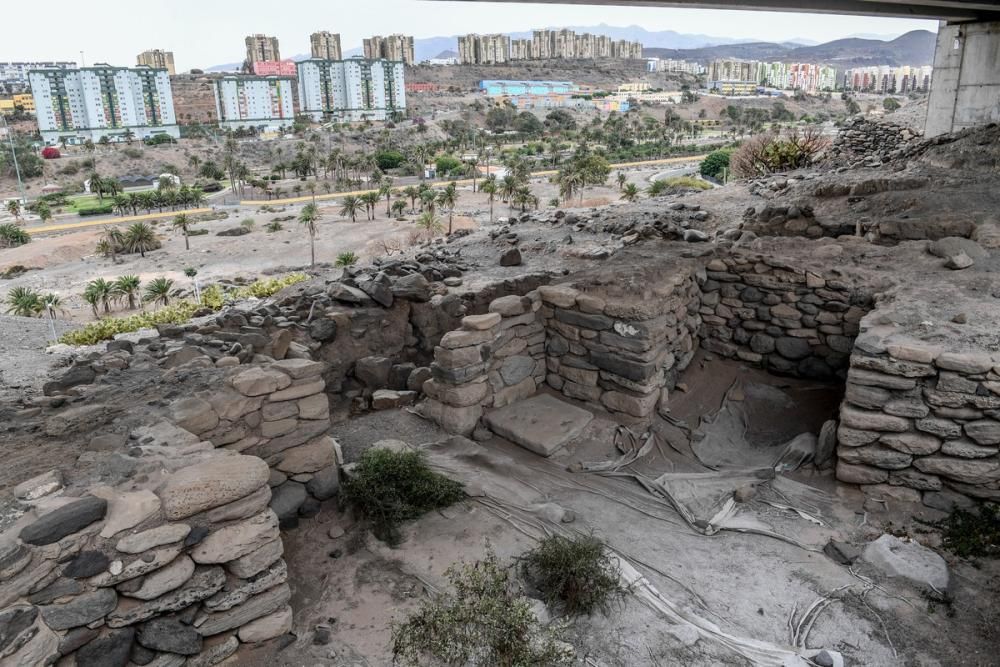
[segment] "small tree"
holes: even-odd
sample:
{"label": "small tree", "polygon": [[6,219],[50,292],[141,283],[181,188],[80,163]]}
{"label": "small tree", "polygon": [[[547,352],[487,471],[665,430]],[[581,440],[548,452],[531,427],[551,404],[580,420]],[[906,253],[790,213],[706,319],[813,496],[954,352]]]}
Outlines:
{"label": "small tree", "polygon": [[21,204],[19,200],[15,199],[10,199],[6,204],[6,208],[9,214],[15,218],[15,221],[19,221],[21,216]]}
{"label": "small tree", "polygon": [[619,171],[616,176],[616,180],[619,190],[622,191],[624,187],[627,180],[627,177],[624,172]]}
{"label": "small tree", "polygon": [[428,236],[432,237],[443,230],[443,225],[437,217],[433,210],[428,210],[421,214],[415,223],[417,227],[426,231]]}
{"label": "small tree", "polygon": [[356,222],[357,214],[361,207],[362,203],[358,197],[353,195],[347,195],[342,201],[342,206],[339,214],[344,217],[350,217],[352,222]]}
{"label": "small tree", "polygon": [[639,190],[636,184],[632,183],[627,183],[622,190],[621,199],[630,202],[635,202],[639,196]]}
{"label": "small tree", "polygon": [[305,226],[310,238],[311,262],[311,267],[315,267],[315,238],[317,230],[317,223],[319,219],[319,215],[318,210],[315,204],[309,204],[304,206],[298,218],[299,222]]}
{"label": "small tree", "polygon": [[35,206],[35,211],[43,223],[53,218],[51,209],[47,202],[43,201],[38,201]]}
{"label": "small tree", "polygon": [[139,296],[141,282],[139,277],[134,275],[126,275],[118,278],[114,283],[114,290],[117,296],[126,301],[130,310],[136,309],[136,300]]}
{"label": "small tree", "polygon": [[485,179],[480,187],[480,191],[486,193],[490,208],[490,214],[489,221],[492,226],[494,219],[494,204],[498,191],[497,182],[492,174]]}
{"label": "small tree", "polygon": [[192,221],[188,215],[184,213],[180,213],[173,219],[173,228],[181,230],[183,234],[185,243],[185,249],[190,251],[189,238],[189,231],[192,224]]}
{"label": "small tree", "polygon": [[144,294],[145,300],[155,305],[160,304],[164,306],[168,305],[173,292],[173,281],[164,277],[159,277],[150,281],[147,285]]}
{"label": "small tree", "polygon": [[398,218],[402,217],[403,214],[406,209],[406,203],[404,200],[400,199],[393,202],[391,209],[394,216]]}

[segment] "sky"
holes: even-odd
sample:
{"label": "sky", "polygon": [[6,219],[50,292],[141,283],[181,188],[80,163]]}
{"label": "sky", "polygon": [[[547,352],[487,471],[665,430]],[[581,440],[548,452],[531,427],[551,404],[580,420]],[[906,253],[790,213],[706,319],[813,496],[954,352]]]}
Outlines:
{"label": "sky", "polygon": [[[82,49],[86,63],[105,62],[115,65],[134,65],[136,54],[151,47],[174,51],[177,72],[240,61],[245,57],[244,36],[257,32],[278,36],[282,58],[309,52],[309,34],[322,29],[341,33],[344,50],[359,47],[364,36],[402,32],[420,38],[475,32],[509,32],[568,25],[584,26],[606,24],[618,26],[638,25],[650,30],[670,30],[721,37],[767,41],[783,41],[797,38],[823,42],[855,34],[897,35],[915,29],[937,30],[936,21],[768,12],[467,2],[443,2],[432,0],[242,0],[238,3],[215,0],[174,0],[152,3],[93,0],[81,5],[79,0],[49,0],[43,3],[4,1],[3,22],[17,28],[4,30],[0,46],[0,61],[63,60],[79,61]],[[45,20],[40,13],[60,20]]]}

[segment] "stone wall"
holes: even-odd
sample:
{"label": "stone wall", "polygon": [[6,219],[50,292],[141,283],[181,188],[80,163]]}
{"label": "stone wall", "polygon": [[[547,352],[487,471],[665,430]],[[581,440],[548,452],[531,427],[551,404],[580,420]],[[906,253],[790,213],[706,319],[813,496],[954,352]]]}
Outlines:
{"label": "stone wall", "polygon": [[699,332],[703,348],[726,358],[737,358],[775,373],[825,379],[844,374],[861,319],[871,308],[871,298],[842,281],[794,266],[778,258],[751,253],[736,253],[711,260],[699,280],[702,292],[700,309],[703,325]]}
{"label": "stone wall", "polygon": [[525,296],[509,295],[490,302],[488,313],[463,317],[460,329],[446,333],[434,351],[434,361],[431,365],[432,378],[424,382],[422,389],[428,397],[421,406],[421,411],[450,432],[468,435],[474,430],[485,408],[501,407],[532,395],[545,380],[545,332],[540,320],[541,298],[538,291],[533,290]]}
{"label": "stone wall", "polygon": [[131,455],[153,460],[146,473],[119,488],[93,487],[79,497],[65,497],[61,477],[54,471],[19,485],[14,491],[20,501],[36,508],[0,539],[0,665],[74,664],[80,667],[139,665],[214,665],[235,652],[241,642],[260,642],[288,632],[291,627],[290,595],[277,515],[270,509],[269,469],[261,459],[214,448],[208,441],[192,444],[176,444],[170,452],[154,444],[136,445]]}
{"label": "stone wall", "polygon": [[533,395],[543,383],[569,397],[609,411],[626,420],[647,420],[674,385],[678,371],[687,366],[694,354],[700,320],[697,310],[699,292],[691,272],[680,271],[657,288],[655,299],[609,299],[567,285],[542,286],[524,296],[509,295],[492,301],[487,314],[464,317],[461,328],[443,336],[431,367],[433,378],[422,386],[429,399],[420,404],[421,412],[451,432],[466,434],[473,432],[485,409],[504,406]]}
{"label": "stone wall", "polygon": [[273,489],[272,508],[276,513],[283,529],[294,527],[300,515],[309,516],[318,512],[319,502],[332,497],[339,487],[338,467],[339,457],[337,442],[326,434],[330,427],[329,401],[323,376],[325,364],[304,359],[288,359],[266,364],[233,368],[218,390],[184,398],[171,405],[170,420],[197,438],[232,451],[261,458],[270,468],[269,484]]}
{"label": "stone wall", "polygon": [[543,303],[541,314],[546,333],[547,384],[568,397],[601,407],[626,421],[649,420],[662,400],[665,405],[678,373],[687,366],[694,354],[700,321],[697,309],[699,293],[691,272],[679,269],[676,273],[664,280],[648,298],[612,298],[564,286],[539,287]]}
{"label": "stone wall", "polygon": [[944,351],[947,346],[866,334],[860,338],[850,361],[845,398],[840,415],[837,476],[841,481],[860,484],[873,491],[924,503],[946,511],[973,498],[1000,501],[1000,357],[991,354]]}
{"label": "stone wall", "polygon": [[918,143],[921,138],[920,133],[908,127],[883,120],[879,121],[866,120],[863,116],[857,115],[847,120],[826,154],[829,159],[855,166],[878,167],[885,161],[894,159],[905,155],[906,149]]}

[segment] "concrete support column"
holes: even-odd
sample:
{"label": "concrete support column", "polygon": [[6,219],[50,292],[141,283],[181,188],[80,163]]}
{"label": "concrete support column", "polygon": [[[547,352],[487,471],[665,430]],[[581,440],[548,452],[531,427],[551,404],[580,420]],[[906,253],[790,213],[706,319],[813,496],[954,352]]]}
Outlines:
{"label": "concrete support column", "polygon": [[1000,121],[1000,22],[983,22],[952,24],[942,22],[938,33],[931,89],[925,126],[925,135],[930,137],[976,125]]}

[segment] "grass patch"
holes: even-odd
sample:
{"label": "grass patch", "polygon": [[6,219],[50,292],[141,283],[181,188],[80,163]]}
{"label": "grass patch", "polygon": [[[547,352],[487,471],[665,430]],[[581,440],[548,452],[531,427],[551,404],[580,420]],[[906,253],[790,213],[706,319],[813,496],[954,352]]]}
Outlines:
{"label": "grass patch", "polygon": [[213,310],[221,309],[226,302],[250,297],[263,298],[270,296],[287,286],[307,280],[308,275],[296,273],[279,278],[259,280],[247,286],[223,292],[218,286],[210,286],[203,290],[201,303],[186,300],[149,312],[145,312],[123,317],[107,317],[65,334],[58,341],[70,345],[92,345],[105,340],[113,339],[116,335],[154,327],[159,324],[179,324],[187,321],[200,309],[208,307]]}
{"label": "grass patch", "polygon": [[397,544],[400,540],[399,526],[402,522],[415,519],[429,511],[448,506],[464,498],[463,485],[430,470],[420,452],[416,451],[399,452],[379,448],[366,450],[353,474],[341,484],[341,501],[345,506],[358,512],[369,522],[376,537],[391,544]]}
{"label": "grass patch", "polygon": [[687,190],[707,190],[712,188],[711,184],[703,180],[689,176],[677,176],[669,178],[653,181],[650,185],[647,191],[650,196],[659,196],[676,193]]}
{"label": "grass patch", "polygon": [[937,524],[942,528],[943,546],[956,555],[966,558],[1000,557],[1000,508],[984,505],[977,511],[969,511],[961,509],[954,510],[951,515]]}
{"label": "grass patch", "polygon": [[420,609],[401,624],[393,626],[392,647],[395,664],[414,665],[438,664],[483,667],[516,667],[569,665],[574,661],[573,651],[559,641],[557,631],[542,627],[511,577],[511,568],[503,566],[492,552],[482,562],[454,564],[445,572],[452,590],[423,603]]}
{"label": "grass patch", "polygon": [[526,577],[540,592],[543,600],[552,608],[557,608],[569,616],[589,615],[598,610],[608,614],[614,602],[620,601],[627,591],[620,585],[620,570],[615,560],[606,550],[602,541],[591,535],[572,538],[552,536],[541,541],[537,547],[524,555],[522,561]]}

